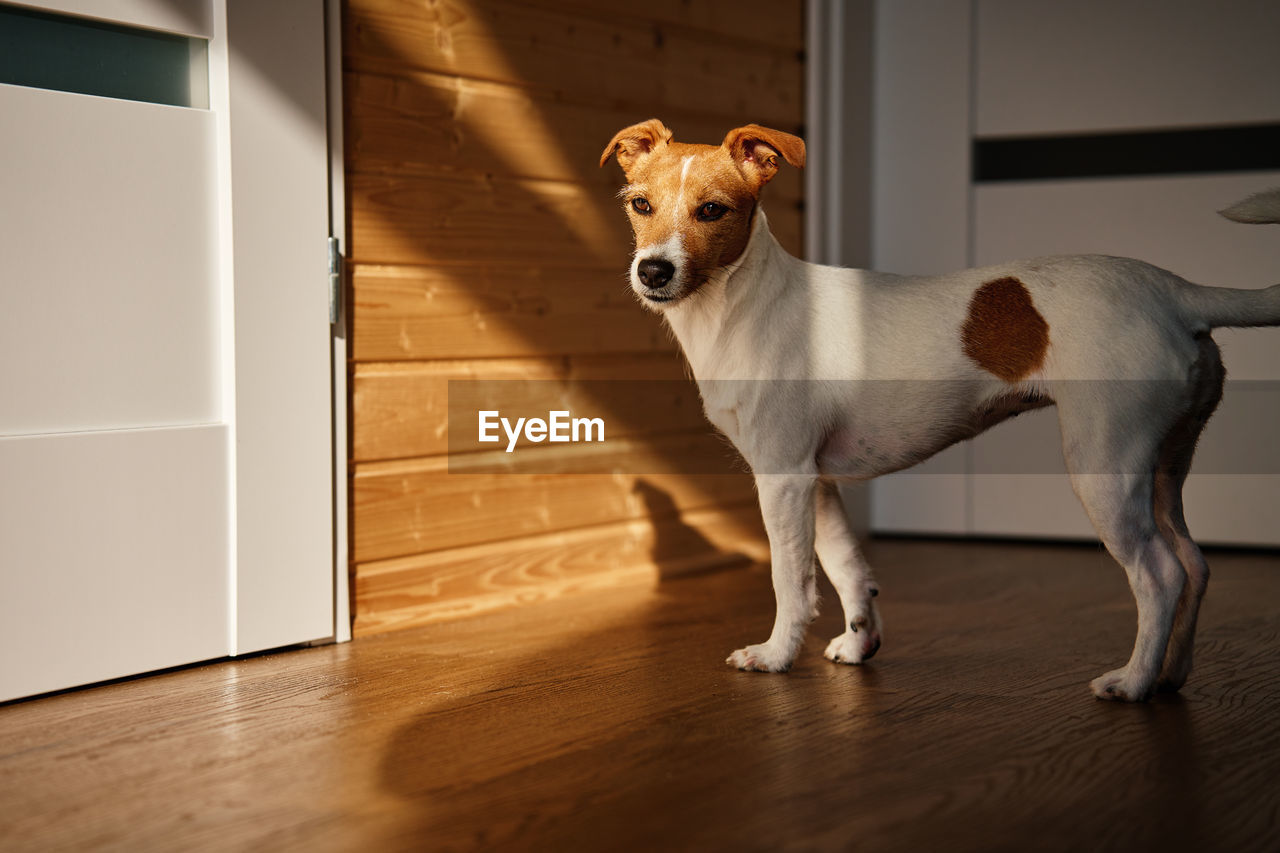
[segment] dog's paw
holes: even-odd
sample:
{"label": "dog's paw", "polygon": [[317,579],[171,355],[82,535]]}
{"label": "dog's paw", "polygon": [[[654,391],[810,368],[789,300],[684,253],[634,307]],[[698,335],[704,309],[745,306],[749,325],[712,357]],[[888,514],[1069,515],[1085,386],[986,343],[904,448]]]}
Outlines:
{"label": "dog's paw", "polygon": [[1143,683],[1132,678],[1127,668],[1121,668],[1107,673],[1093,680],[1090,686],[1095,697],[1106,700],[1130,702],[1144,702],[1150,699],[1153,689],[1153,683]]}
{"label": "dog's paw", "polygon": [[768,643],[749,646],[735,651],[726,658],[726,663],[745,671],[774,672],[786,672],[790,669],[794,655],[788,655],[782,650],[776,648]]}
{"label": "dog's paw", "polygon": [[869,629],[864,629],[857,632],[849,631],[832,639],[824,653],[824,657],[836,663],[853,664],[863,663],[873,657],[880,647],[881,639],[879,632]]}
{"label": "dog's paw", "polygon": [[844,634],[832,639],[824,653],[825,658],[838,663],[859,664],[868,660],[876,654],[880,647],[882,638],[881,625],[878,609],[872,599],[879,593],[873,585],[869,592],[857,606],[851,621]]}

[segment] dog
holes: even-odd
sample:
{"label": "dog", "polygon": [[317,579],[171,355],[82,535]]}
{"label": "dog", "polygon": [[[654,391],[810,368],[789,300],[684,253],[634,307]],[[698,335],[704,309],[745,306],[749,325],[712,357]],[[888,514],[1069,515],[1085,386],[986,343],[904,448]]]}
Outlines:
{"label": "dog", "polygon": [[[877,581],[859,549],[835,486],[841,480],[862,480],[909,467],[1020,412],[1056,404],[1070,480],[1102,542],[1127,574],[1138,609],[1137,639],[1128,663],[1091,681],[1092,693],[1103,700],[1145,701],[1157,690],[1177,691],[1191,670],[1197,613],[1208,582],[1209,569],[1184,520],[1181,492],[1199,435],[1223,395],[1224,367],[1210,332],[1216,327],[1280,325],[1280,285],[1257,291],[1198,286],[1142,261],[1104,256],[1050,256],[938,276],[905,276],[808,264],[785,252],[770,231],[759,195],[784,162],[802,168],[806,145],[795,135],[753,124],[730,130],[720,145],[682,144],[655,118],[620,130],[604,149],[599,165],[616,156],[628,182],[619,194],[636,238],[629,285],[643,305],[661,315],[678,341],[697,382],[708,420],[729,438],[752,469],[770,547],[776,618],[768,640],[733,651],[726,662],[743,670],[785,673],[794,661],[817,606],[815,555],[838,593],[847,626],[824,650],[831,661],[856,665],[870,659],[882,644]],[[1280,223],[1280,190],[1243,201],[1223,214],[1240,221]]]}

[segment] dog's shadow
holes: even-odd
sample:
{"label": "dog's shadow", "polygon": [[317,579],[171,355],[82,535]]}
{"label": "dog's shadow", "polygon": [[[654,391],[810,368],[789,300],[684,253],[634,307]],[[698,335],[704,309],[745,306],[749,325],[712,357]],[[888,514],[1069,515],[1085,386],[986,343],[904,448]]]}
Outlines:
{"label": "dog's shadow", "polygon": [[[734,538],[689,524],[671,494],[648,479],[638,478],[632,488],[653,525],[647,553],[657,571],[657,583],[634,594],[604,596],[566,620],[548,619],[529,608],[514,608],[489,615],[482,631],[442,641],[449,647],[460,642],[470,660],[464,671],[448,669],[454,653],[442,647],[437,674],[426,668],[418,702],[425,706],[395,731],[377,771],[384,788],[406,805],[406,836],[437,839],[441,847],[503,847],[536,835],[548,850],[578,845],[609,847],[623,827],[641,848],[649,830],[656,847],[664,830],[661,821],[637,830],[634,815],[665,813],[681,795],[671,779],[687,773],[686,739],[697,730],[706,693],[737,696],[748,731],[784,725],[798,707],[817,705],[837,716],[871,718],[881,706],[875,667],[835,667],[811,654],[787,677],[741,673],[725,665],[723,655],[757,632],[772,606],[769,575],[752,555],[729,545]],[[803,777],[833,749],[854,751],[871,730],[859,724],[833,734],[818,726],[765,750],[755,763],[766,778]],[[752,606],[725,606],[726,585],[707,576],[724,567],[734,573],[732,600]],[[710,754],[737,746],[715,740]],[[494,807],[494,797],[511,800],[517,807]],[[449,835],[453,826],[470,828],[466,837]],[[769,803],[747,799],[749,809],[765,809]]]}
{"label": "dog's shadow", "polygon": [[679,508],[670,494],[647,480],[637,479],[632,490],[643,502],[653,530],[649,556],[657,570],[659,583],[702,572],[746,565],[753,560],[750,556],[740,551],[725,550],[701,531],[685,521]]}
{"label": "dog's shadow", "polygon": [[[661,820],[637,820],[678,810],[687,796],[688,752],[698,740],[707,741],[708,761],[739,746],[718,737],[700,718],[707,695],[734,697],[746,732],[770,731],[785,725],[799,707],[824,706],[834,716],[870,718],[881,705],[870,669],[834,667],[811,655],[787,677],[738,672],[724,664],[723,655],[760,627],[761,609],[756,607],[725,607],[723,584],[673,580],[635,595],[609,595],[563,621],[545,619],[518,607],[489,616],[482,633],[466,634],[466,668],[450,668],[459,639],[445,635],[435,669],[424,668],[413,714],[394,730],[377,768],[380,785],[399,802],[404,820],[395,831],[399,839],[431,840],[438,849],[523,849],[535,838],[537,849],[609,848],[628,838],[624,847],[653,849],[670,837],[671,827]],[[826,763],[832,749],[853,754],[872,733],[865,725],[852,725],[833,736],[826,727],[803,727],[766,747],[750,765],[765,778],[807,778],[815,763]],[[768,787],[744,786],[745,807],[755,812],[768,808]],[[767,574],[747,570],[741,579],[761,601],[769,598]],[[699,533],[674,527],[654,549],[701,541]]]}

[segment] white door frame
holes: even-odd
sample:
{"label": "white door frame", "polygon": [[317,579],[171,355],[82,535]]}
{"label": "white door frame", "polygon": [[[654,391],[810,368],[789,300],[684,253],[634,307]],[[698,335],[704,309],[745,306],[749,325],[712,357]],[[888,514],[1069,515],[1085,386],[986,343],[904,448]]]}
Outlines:
{"label": "white door frame", "polygon": [[334,642],[348,642],[352,639],[349,572],[348,453],[348,348],[347,343],[348,309],[346,295],[345,259],[347,255],[345,177],[342,42],[342,0],[325,0],[326,32],[326,60],[329,172],[329,232],[337,265],[330,269],[332,397],[332,478],[333,500]]}
{"label": "white door frame", "polygon": [[234,488],[233,655],[335,637],[334,522],[332,339],[329,319],[327,239],[329,231],[329,120],[325,104],[329,57],[325,45],[326,8],[313,0],[274,0],[270,3],[227,3],[227,75],[210,74],[228,82],[224,152],[229,152],[229,227],[234,309]]}
{"label": "white door frame", "polygon": [[[871,140],[874,7],[868,3],[849,3],[844,0],[806,0],[806,85],[805,130],[807,148],[805,174],[805,259],[813,263],[866,268],[871,262]],[[869,526],[869,490],[866,484],[841,484],[841,497],[856,532],[865,533]]]}

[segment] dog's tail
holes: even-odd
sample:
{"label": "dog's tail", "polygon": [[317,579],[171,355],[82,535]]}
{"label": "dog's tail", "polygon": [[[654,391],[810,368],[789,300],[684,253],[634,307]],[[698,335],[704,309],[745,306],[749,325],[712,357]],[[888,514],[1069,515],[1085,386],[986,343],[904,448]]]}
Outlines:
{"label": "dog's tail", "polygon": [[[1190,314],[1211,327],[1280,326],[1280,283],[1273,286],[1257,290],[1210,287],[1192,287],[1182,292],[1183,301]],[[1280,224],[1280,187],[1253,195],[1221,211],[1220,215],[1237,222],[1252,224]]]}
{"label": "dog's tail", "polygon": [[1221,211],[1220,215],[1237,222],[1252,224],[1269,224],[1280,223],[1280,187],[1255,194]]}

